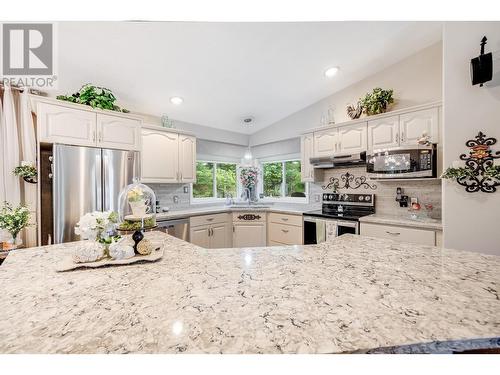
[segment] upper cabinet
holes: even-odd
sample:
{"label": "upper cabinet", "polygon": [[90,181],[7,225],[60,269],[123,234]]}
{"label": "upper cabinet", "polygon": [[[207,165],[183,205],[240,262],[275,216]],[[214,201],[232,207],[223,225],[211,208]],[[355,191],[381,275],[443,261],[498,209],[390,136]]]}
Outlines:
{"label": "upper cabinet", "polygon": [[337,153],[345,154],[352,153],[358,153],[366,150],[367,146],[367,124],[365,123],[358,124],[349,126],[343,126],[338,128],[338,133],[337,140],[338,138],[337,149]]}
{"label": "upper cabinet", "polygon": [[188,135],[180,134],[179,137],[179,165],[180,181],[184,183],[195,182],[196,180],[196,138]]}
{"label": "upper cabinet", "polygon": [[174,133],[159,127],[142,128],[141,176],[141,181],[148,183],[187,183],[196,181],[196,138],[189,135]]}
{"label": "upper cabinet", "polygon": [[131,150],[140,150],[141,146],[141,124],[139,120],[101,114],[97,114],[97,139],[99,147],[107,148],[111,148]]}
{"label": "upper cabinet", "polygon": [[317,157],[330,156],[335,152],[337,143],[337,128],[330,128],[314,132],[314,156]]}
{"label": "upper cabinet", "polygon": [[399,116],[393,116],[376,120],[368,121],[368,149],[372,150],[374,149],[387,148],[399,146]]}
{"label": "upper cabinet", "polygon": [[431,142],[436,143],[438,142],[439,134],[439,126],[438,121],[439,119],[438,108],[433,108],[426,110],[418,111],[400,115],[400,145],[413,145],[417,144],[417,140],[421,138],[425,134],[431,137]]}
{"label": "upper cabinet", "polygon": [[40,142],[53,143],[59,143],[72,145],[96,147],[130,150],[140,150],[141,145],[140,140],[140,136],[141,120],[134,118],[125,117],[121,115],[101,114],[91,110],[78,109],[71,106],[62,105],[43,102],[37,102],[37,121],[40,137],[39,135]]}
{"label": "upper cabinet", "polygon": [[314,181],[314,168],[310,163],[310,159],[314,154],[314,138],[313,133],[302,135],[301,140],[301,181],[305,182],[309,182]]}
{"label": "upper cabinet", "polygon": [[92,112],[43,103],[37,103],[37,121],[39,132],[39,138],[40,142],[55,143],[62,143],[74,145],[95,145],[97,137],[96,118],[96,114]]}
{"label": "upper cabinet", "polygon": [[439,109],[436,107],[433,108],[409,112],[394,116],[373,120],[368,122],[368,150],[374,150],[400,146],[413,146],[417,145],[417,141],[425,135],[430,136],[430,142],[435,143],[439,143]]}

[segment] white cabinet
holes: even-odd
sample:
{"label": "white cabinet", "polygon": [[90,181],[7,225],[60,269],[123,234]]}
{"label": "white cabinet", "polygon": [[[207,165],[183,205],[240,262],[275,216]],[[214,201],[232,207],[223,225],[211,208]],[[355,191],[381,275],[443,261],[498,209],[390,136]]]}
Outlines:
{"label": "white cabinet", "polygon": [[358,153],[366,150],[367,146],[367,124],[365,123],[355,125],[347,126],[343,126],[338,128],[338,137],[337,135],[338,142],[337,153],[344,154],[354,153]]}
{"label": "white cabinet", "polygon": [[37,121],[40,138],[40,142],[53,143],[59,143],[71,145],[108,148],[128,150],[140,150],[141,142],[140,136],[141,120],[134,118],[128,118],[121,115],[117,116],[110,114],[106,114],[98,113],[92,110],[77,109],[69,106],[54,104],[43,102],[37,102]]}
{"label": "white cabinet", "polygon": [[268,217],[268,242],[269,246],[282,245],[301,245],[303,241],[303,219],[301,215],[295,215],[276,213],[270,213]]}
{"label": "white cabinet", "polygon": [[432,108],[430,109],[412,112],[400,115],[400,145],[416,145],[418,140],[425,134],[429,135],[431,143],[437,143],[439,138],[438,115],[438,108]]}
{"label": "white cabinet", "polygon": [[141,169],[141,181],[148,183],[187,183],[196,181],[196,138],[192,136],[170,132],[158,127],[143,127],[141,132],[142,136]]}
{"label": "white cabinet", "polygon": [[310,163],[310,159],[314,154],[314,137],[312,133],[301,136],[301,182],[310,182],[314,181],[314,168]]}
{"label": "white cabinet", "polygon": [[432,246],[436,246],[436,232],[432,230],[418,229],[413,228],[396,226],[366,223],[360,223],[360,234],[364,236],[391,239],[400,242],[406,242]]}
{"label": "white cabinet", "polygon": [[399,116],[393,116],[375,120],[373,120],[368,122],[368,149],[373,150],[382,149],[399,146]]}
{"label": "white cabinet", "polygon": [[179,177],[181,182],[185,183],[192,182],[196,182],[196,137],[180,134],[179,137]]}
{"label": "white cabinet", "polygon": [[206,215],[191,217],[190,220],[190,242],[201,247],[208,248],[224,248],[231,247],[230,234],[230,215],[226,214],[216,214],[212,215]]}
{"label": "white cabinet", "polygon": [[331,128],[315,132],[314,133],[314,143],[313,148],[315,157],[332,156],[334,152],[335,154],[337,142],[337,136],[338,136],[336,128]]}
{"label": "white cabinet", "polygon": [[262,212],[250,212],[233,212],[233,247],[262,247],[266,246],[266,213]]}
{"label": "white cabinet", "polygon": [[140,150],[141,144],[141,123],[139,120],[108,115],[101,114],[97,114],[97,146],[104,148],[111,148],[131,150]]}
{"label": "white cabinet", "polygon": [[142,133],[141,171],[141,181],[146,183],[150,182],[165,183],[179,183],[179,155],[178,144],[179,134],[171,133],[160,130],[154,130],[143,128]]}
{"label": "white cabinet", "polygon": [[431,143],[439,143],[439,111],[437,107],[404,113],[400,115],[387,117],[370,121],[368,123],[368,150],[375,150],[401,146],[416,146],[418,140],[425,134],[429,135]]}
{"label": "white cabinet", "polygon": [[37,103],[37,120],[39,132],[39,142],[60,143],[73,145],[90,146],[96,145],[96,114],[92,112],[70,108],[62,106],[43,103]]}

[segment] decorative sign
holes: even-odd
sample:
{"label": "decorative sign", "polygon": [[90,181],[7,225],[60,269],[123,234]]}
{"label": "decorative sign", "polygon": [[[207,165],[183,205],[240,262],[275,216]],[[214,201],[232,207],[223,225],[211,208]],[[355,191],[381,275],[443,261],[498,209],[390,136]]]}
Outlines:
{"label": "decorative sign", "polygon": [[240,220],[249,220],[247,221],[253,220],[257,220],[261,219],[261,216],[259,215],[249,214],[245,214],[243,215],[239,215],[238,218]]}
{"label": "decorative sign", "polygon": [[[355,177],[355,176],[348,172],[344,173],[346,174],[341,175],[340,179],[335,177],[331,177],[328,184],[322,186],[322,190],[332,189],[335,191],[338,189],[357,189],[361,187],[368,189],[374,190],[378,187],[374,184],[366,183],[366,176]],[[341,182],[343,182],[343,186],[339,186]]]}

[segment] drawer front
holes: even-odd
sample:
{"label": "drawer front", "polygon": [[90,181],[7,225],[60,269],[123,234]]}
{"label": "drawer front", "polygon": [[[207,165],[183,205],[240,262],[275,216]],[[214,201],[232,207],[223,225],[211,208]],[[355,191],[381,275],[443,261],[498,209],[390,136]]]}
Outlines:
{"label": "drawer front", "polygon": [[424,245],[435,246],[436,242],[436,236],[434,231],[430,230],[415,229],[411,228],[394,226],[382,225],[365,223],[361,223],[360,230],[360,235],[382,238],[395,240],[401,242],[406,242],[420,244]]}
{"label": "drawer front", "polygon": [[297,226],[302,227],[303,220],[301,215],[295,215],[276,213],[270,213],[269,216],[269,221],[273,223],[283,224]]}
{"label": "drawer front", "polygon": [[190,226],[193,227],[201,225],[213,224],[220,223],[224,223],[228,221],[228,214],[224,213],[219,213],[221,214],[216,214],[197,216],[190,217]]}
{"label": "drawer front", "polygon": [[242,211],[240,212],[233,212],[233,222],[244,222],[248,223],[259,222],[266,222],[266,213],[264,212]]}
{"label": "drawer front", "polygon": [[302,230],[301,230],[295,226],[281,224],[275,223],[270,223],[268,228],[269,232],[269,241],[276,242],[289,245],[298,245],[302,244]]}

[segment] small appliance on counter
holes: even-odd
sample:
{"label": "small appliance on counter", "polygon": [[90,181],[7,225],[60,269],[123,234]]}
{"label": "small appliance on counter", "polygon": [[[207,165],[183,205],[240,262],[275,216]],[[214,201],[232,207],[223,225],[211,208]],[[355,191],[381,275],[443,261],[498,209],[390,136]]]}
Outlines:
{"label": "small appliance on counter", "polygon": [[375,194],[355,194],[325,193],[323,196],[322,209],[320,210],[307,212],[303,214],[304,225],[303,226],[303,236],[304,244],[317,244],[346,233],[359,234],[359,218],[368,215],[375,213]]}
{"label": "small appliance on counter", "polygon": [[400,147],[374,152],[367,157],[366,167],[367,175],[372,179],[392,179],[437,178],[437,159],[436,144],[432,144],[428,146],[420,145],[413,147]]}

